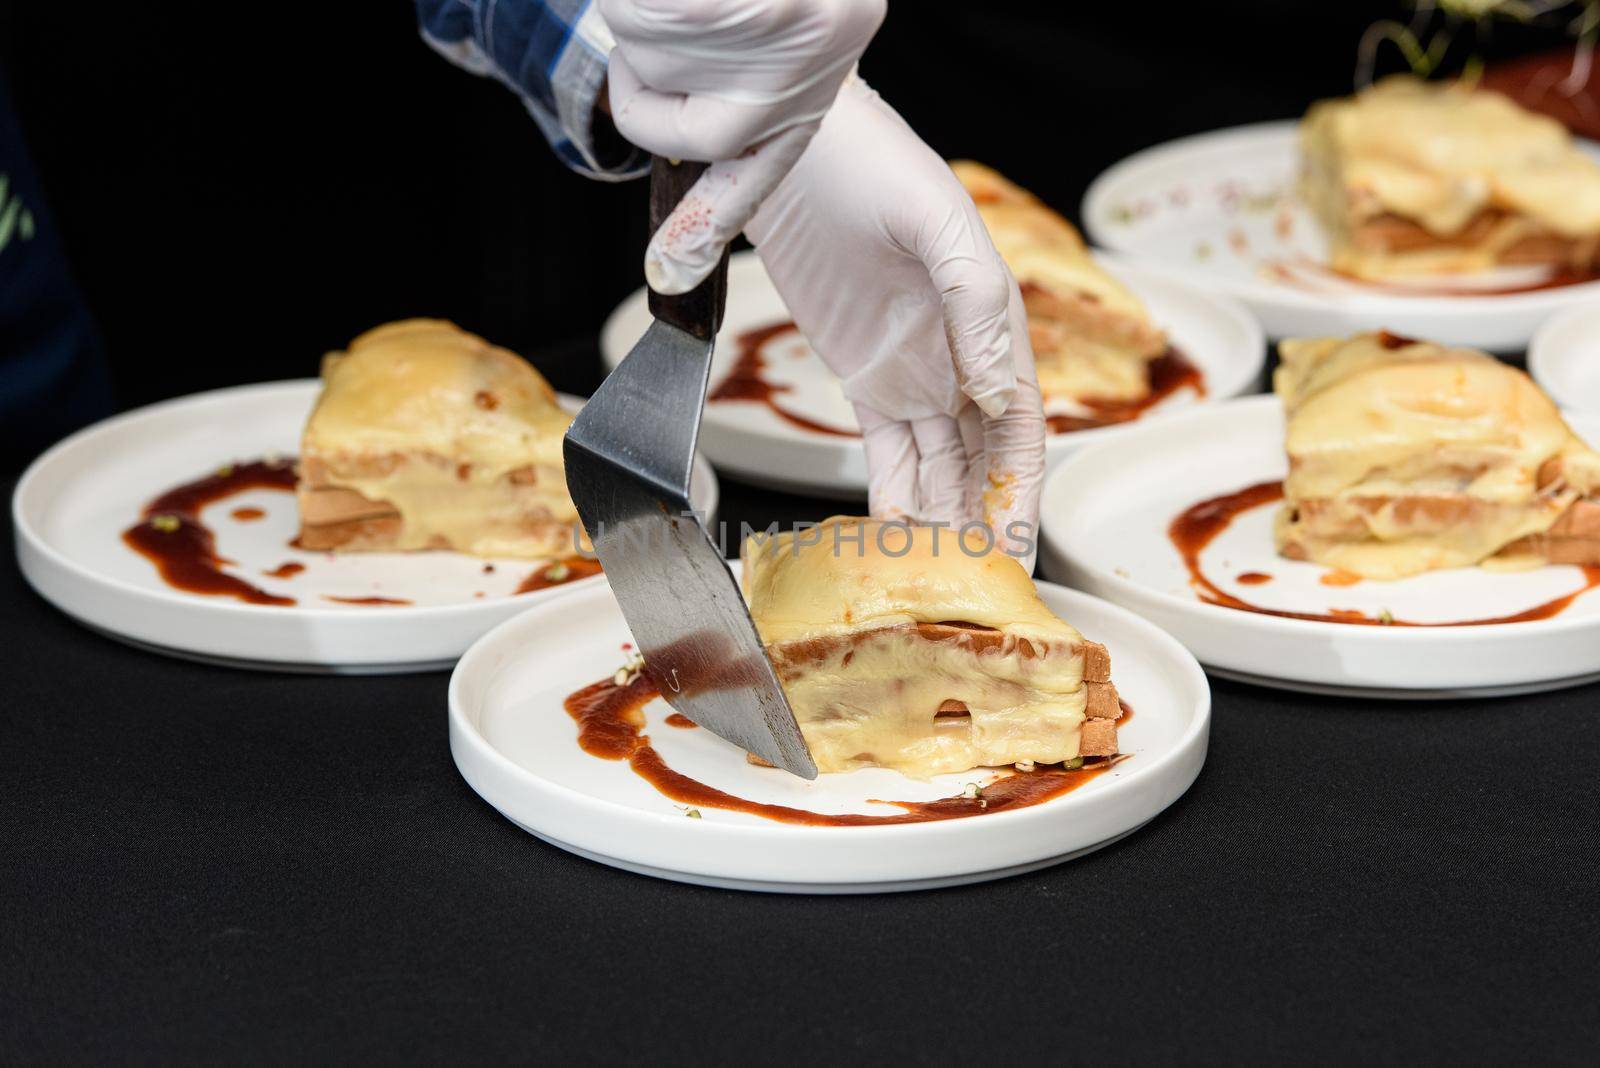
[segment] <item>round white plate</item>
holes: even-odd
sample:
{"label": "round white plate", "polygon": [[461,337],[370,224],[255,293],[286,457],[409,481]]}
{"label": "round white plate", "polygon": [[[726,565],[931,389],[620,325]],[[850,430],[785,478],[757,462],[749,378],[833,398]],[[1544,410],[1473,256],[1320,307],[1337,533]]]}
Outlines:
{"label": "round white plate", "polygon": [[[538,561],[503,559],[491,561],[449,552],[335,554],[297,551],[288,545],[299,529],[293,495],[267,490],[242,493],[207,508],[202,518],[215,531],[219,555],[236,562],[235,573],[267,591],[297,599],[296,606],[265,606],[183,592],[166,585],[148,560],[123,544],[121,533],[138,520],[142,506],[161,493],[233,461],[296,453],[302,429],[321,386],[316,379],[235,387],[164,402],[109,418],[60,442],[34,461],[16,487],[12,503],[19,567],[38,593],[81,622],[118,638],[175,655],[278,670],[393,672],[446,668],[476,639],[507,617],[562,593],[567,586],[512,596]],[[696,508],[709,515],[718,502],[715,476],[703,458],[697,458],[694,482]],[[327,601],[327,596],[383,596],[412,601],[410,606],[351,605]],[[273,579],[261,573],[291,560],[306,567],[290,579]],[[240,506],[259,506],[267,516],[244,524],[229,514]],[[576,411],[582,400],[563,396],[562,405]]]}
{"label": "round white plate", "polygon": [[[1270,122],[1188,137],[1141,151],[1105,171],[1090,186],[1081,209],[1087,232],[1095,244],[1136,257],[1140,263],[1242,301],[1260,320],[1270,337],[1338,335],[1378,328],[1452,344],[1507,352],[1524,348],[1537,327],[1551,314],[1600,295],[1600,283],[1590,282],[1529,292],[1476,295],[1411,293],[1344,280],[1326,271],[1327,244],[1313,217],[1293,196],[1298,163],[1296,122]],[[1527,270],[1509,270],[1484,276],[1456,276],[1444,288],[1511,286],[1532,280]],[[1584,150],[1600,156],[1600,146],[1579,141]]]}
{"label": "round white plate", "polygon": [[[486,635],[461,658],[449,690],[451,751],[462,776],[487,802],[528,832],[571,852],[623,869],[685,882],[741,889],[804,893],[854,893],[917,889],[982,881],[1055,864],[1108,844],[1142,826],[1180,796],[1196,778],[1207,752],[1210,691],[1197,663],[1179,644],[1136,616],[1084,594],[1043,583],[1040,593],[1055,611],[1110,649],[1114,679],[1135,714],[1118,733],[1127,759],[1070,793],[1032,808],[974,818],[893,826],[811,827],[782,824],[749,814],[705,808],[696,820],[621,762],[597,758],[578,748],[576,726],[562,705],[566,695],[612,674],[623,662],[630,633],[604,584],[575,590],[556,604],[536,606]],[[967,782],[986,782],[993,772],[977,770],[921,782],[881,768],[822,776],[813,782],[748,764],[743,751],[702,729],[680,729],[662,723],[670,709],[659,698],[646,708],[647,734],[670,766],[720,789],[752,800],[828,812],[900,813],[900,809],[868,799],[928,800],[960,794]]]}
{"label": "round white plate", "polygon": [[[744,480],[796,492],[849,499],[865,499],[868,475],[857,422],[839,382],[798,334],[790,333],[765,347],[769,380],[790,387],[779,401],[786,409],[812,421],[850,433],[843,437],[796,426],[759,401],[711,401],[706,407],[698,446],[713,464]],[[1244,393],[1258,382],[1265,359],[1265,341],[1258,323],[1239,305],[1119,260],[1102,259],[1102,265],[1144,299],[1153,319],[1204,373],[1207,395],[1199,399],[1184,389],[1152,408],[1146,419]],[[791,318],[755,253],[744,251],[730,260],[728,305],[710,377],[713,391],[724,379],[737,358],[736,338],[749,331]],[[609,317],[600,336],[602,353],[609,367],[618,365],[651,322],[644,288],[628,297]],[[1125,426],[1050,435],[1046,459],[1051,465],[1076,449],[1125,431]]]}
{"label": "round white plate", "polygon": [[[1041,567],[1051,576],[1127,607],[1177,637],[1207,666],[1255,681],[1295,689],[1420,697],[1522,692],[1576,684],[1600,673],[1600,591],[1590,591],[1553,618],[1526,622],[1455,627],[1388,627],[1281,618],[1203,603],[1191,589],[1187,570],[1166,532],[1174,517],[1200,501],[1284,476],[1283,420],[1276,397],[1246,398],[1142,428],[1109,447],[1087,450],[1064,463],[1047,479],[1042,508]],[[1438,571],[1394,582],[1364,581],[1347,587],[1322,584],[1327,568],[1278,557],[1270,531],[1276,504],[1240,515],[1201,555],[1201,571],[1226,592],[1271,609],[1323,614],[1340,608],[1421,623],[1501,617],[1523,611],[1576,590],[1585,583],[1580,569],[1561,565],[1510,573],[1471,568]],[[1573,420],[1574,429],[1590,440],[1600,440],[1600,417]],[[1273,576],[1265,585],[1241,585],[1236,577],[1251,571]]]}
{"label": "round white plate", "polygon": [[1563,408],[1577,412],[1600,413],[1600,299],[1573,308],[1549,320],[1536,333],[1528,349],[1527,362],[1529,372],[1541,388]]}

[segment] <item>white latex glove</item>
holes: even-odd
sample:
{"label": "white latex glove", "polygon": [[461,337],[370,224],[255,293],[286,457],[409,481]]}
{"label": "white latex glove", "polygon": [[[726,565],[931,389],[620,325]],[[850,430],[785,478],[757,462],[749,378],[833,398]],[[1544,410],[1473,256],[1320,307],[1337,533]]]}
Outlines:
{"label": "white latex glove", "polygon": [[610,115],[619,132],[633,144],[663,157],[714,163],[658,230],[647,251],[645,273],[652,288],[667,294],[688,292],[711,272],[721,254],[804,151],[846,77],[883,20],[887,0],[598,0],[598,9],[617,41],[608,65]]}
{"label": "white latex glove", "polygon": [[802,332],[841,380],[863,428],[870,475],[870,510],[874,516],[963,524],[981,520],[993,529],[997,545],[1030,560],[1044,468],[1044,421],[1025,313],[1018,287],[992,242],[969,196],[949,168],[874,91],[852,74],[807,149],[763,205],[746,230]]}

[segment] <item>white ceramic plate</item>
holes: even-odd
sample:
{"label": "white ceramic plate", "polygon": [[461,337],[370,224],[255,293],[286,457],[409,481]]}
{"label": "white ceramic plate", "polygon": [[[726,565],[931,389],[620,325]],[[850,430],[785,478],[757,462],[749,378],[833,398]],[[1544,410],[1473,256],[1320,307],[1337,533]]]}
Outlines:
{"label": "white ceramic plate", "polygon": [[1573,308],[1549,320],[1536,333],[1529,347],[1527,358],[1528,370],[1539,386],[1563,408],[1579,412],[1600,413],[1600,301],[1593,301]]}
{"label": "white ceramic plate", "polygon": [[[1142,428],[1108,448],[1089,449],[1065,462],[1047,479],[1042,509],[1041,567],[1047,574],[1131,609],[1178,638],[1208,667],[1287,688],[1401,697],[1428,697],[1534,691],[1574,684],[1600,675],[1600,591],[1589,591],[1552,619],[1460,627],[1388,627],[1281,618],[1205,603],[1190,589],[1188,571],[1166,532],[1174,517],[1196,503],[1285,475],[1282,414],[1275,396],[1242,399]],[[1364,581],[1347,587],[1322,584],[1326,568],[1277,556],[1270,527],[1276,505],[1266,505],[1238,517],[1201,555],[1201,571],[1227,593],[1267,608],[1320,615],[1340,608],[1415,622],[1443,622],[1502,617],[1527,610],[1584,586],[1581,569],[1561,565],[1510,573],[1468,568],[1438,571],[1395,582]],[[1600,417],[1575,419],[1573,429],[1590,440],[1600,440]],[[1237,577],[1252,571],[1272,576],[1262,585],[1241,585]]]}
{"label": "white ceramic plate", "polygon": [[[83,623],[124,640],[175,655],[278,670],[390,672],[436,669],[450,665],[476,638],[515,613],[560,593],[565,587],[512,596],[538,561],[501,559],[487,575],[484,560],[448,552],[333,555],[295,550],[287,545],[299,528],[293,495],[277,491],[249,491],[207,508],[202,518],[216,533],[219,553],[236,562],[231,571],[271,593],[296,598],[295,606],[264,606],[182,592],[165,584],[149,561],[122,543],[121,535],[151,498],[228,463],[276,453],[293,455],[320,384],[315,379],[229,388],[168,401],[110,418],[55,445],[32,464],[15,489],[12,505],[20,569],[40,595]],[[696,458],[696,507],[709,515],[718,502],[715,476],[702,458]],[[387,597],[412,601],[410,606],[353,605],[327,601],[327,596]],[[306,567],[291,579],[273,579],[261,573],[291,560]],[[230,517],[233,508],[258,506],[266,517],[245,524]],[[563,396],[563,404],[574,411],[583,402]]]}
{"label": "white ceramic plate", "polygon": [[[1600,295],[1600,283],[1590,282],[1528,292],[1478,295],[1438,295],[1438,289],[1527,285],[1539,271],[1511,270],[1478,277],[1459,276],[1443,282],[1417,283],[1412,293],[1346,281],[1326,271],[1327,245],[1311,214],[1292,195],[1297,167],[1296,123],[1276,122],[1233,128],[1185,138],[1139,152],[1102,173],[1087,191],[1082,211],[1087,232],[1095,244],[1136,257],[1141,264],[1240,300],[1256,314],[1270,337],[1335,335],[1380,328],[1441,342],[1504,351],[1520,350],[1549,315]],[[1580,141],[1585,150],[1600,157],[1600,146]]]}
{"label": "white ceramic plate", "polygon": [[[1051,865],[1108,844],[1140,827],[1185,792],[1205,759],[1209,727],[1209,687],[1196,662],[1176,642],[1136,616],[1083,594],[1044,584],[1040,592],[1053,609],[1110,649],[1116,686],[1135,713],[1119,732],[1121,748],[1133,755],[1074,791],[1035,807],[973,818],[893,826],[817,827],[782,824],[754,815],[702,807],[696,820],[621,762],[597,758],[578,748],[576,724],[562,707],[567,694],[612,674],[622,663],[630,634],[605,585],[575,590],[555,604],[535,606],[484,637],[461,658],[449,692],[451,749],[462,776],[487,802],[525,830],[561,848],[619,868],[683,882],[777,892],[850,893],[908,890],[981,881]],[[646,708],[646,733],[670,766],[713,786],[748,799],[824,812],[898,813],[902,810],[867,799],[929,800],[961,793],[966,783],[987,781],[993,772],[975,771],[919,782],[883,768],[822,776],[813,782],[747,764],[744,752],[701,729],[680,729],[662,723],[670,710],[659,698]]]}
{"label": "white ceramic plate", "polygon": [[[846,437],[796,426],[759,401],[712,401],[707,405],[698,446],[714,464],[741,479],[797,492],[849,499],[866,498],[867,471],[856,419],[838,381],[797,333],[773,340],[765,349],[768,380],[789,387],[777,403],[809,421],[848,432]],[[1205,374],[1207,393],[1203,399],[1184,389],[1153,407],[1141,421],[1245,392],[1257,382],[1266,356],[1261,328],[1241,306],[1182,283],[1109,258],[1101,264],[1144,299],[1154,320]],[[712,369],[712,391],[725,379],[738,356],[736,339],[746,332],[791,318],[754,252],[744,252],[731,258],[727,309]],[[607,320],[601,336],[602,353],[610,368],[620,363],[651,321],[643,288],[624,301]],[[1047,444],[1048,463],[1056,462],[1074,450],[1124,431],[1123,426],[1051,435]]]}

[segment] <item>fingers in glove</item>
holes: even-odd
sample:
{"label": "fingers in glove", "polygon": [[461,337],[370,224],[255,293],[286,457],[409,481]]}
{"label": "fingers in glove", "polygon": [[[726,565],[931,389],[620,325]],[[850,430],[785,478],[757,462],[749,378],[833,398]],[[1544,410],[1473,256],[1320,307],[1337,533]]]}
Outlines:
{"label": "fingers in glove", "polygon": [[970,494],[971,482],[968,476],[967,450],[958,421],[950,416],[934,416],[913,421],[911,428],[918,456],[917,467],[919,506],[916,519],[926,522],[937,522],[959,527],[977,513]]}
{"label": "fingers in glove", "polygon": [[869,513],[873,518],[889,521],[901,521],[915,518],[918,514],[917,450],[911,428],[907,423],[889,419],[869,408],[856,406],[857,419],[862,427],[869,472]]}
{"label": "fingers in glove", "polygon": [[942,217],[924,224],[914,249],[928,271],[941,300],[944,324],[960,389],[987,415],[1000,415],[1010,403],[1017,384],[1011,354],[1011,326],[1007,303],[1015,283],[988,235],[974,205],[956,183],[954,194],[942,204]]}
{"label": "fingers in glove", "polygon": [[685,159],[707,162],[732,158],[749,146],[761,132],[767,117],[763,108],[742,105],[716,95],[661,92],[648,87],[630,64],[622,47],[612,50],[607,72],[612,121],[621,135],[631,143],[654,154],[673,159]]}
{"label": "fingers in glove", "polygon": [[818,124],[810,123],[781,132],[737,158],[714,163],[701,176],[654,234],[645,255],[645,275],[652,289],[667,295],[685,293],[695,288],[715,267],[724,249],[745,227],[764,201],[794,166],[817,130]]}
{"label": "fingers in glove", "polygon": [[1010,332],[1014,344],[1013,357],[1016,370],[1016,391],[1011,404],[1002,414],[981,416],[984,443],[983,488],[977,498],[985,521],[994,532],[997,545],[1012,555],[1020,557],[1031,570],[1036,543],[1039,506],[1045,470],[1046,426],[1021,297],[1013,284],[1008,316],[1012,324]]}

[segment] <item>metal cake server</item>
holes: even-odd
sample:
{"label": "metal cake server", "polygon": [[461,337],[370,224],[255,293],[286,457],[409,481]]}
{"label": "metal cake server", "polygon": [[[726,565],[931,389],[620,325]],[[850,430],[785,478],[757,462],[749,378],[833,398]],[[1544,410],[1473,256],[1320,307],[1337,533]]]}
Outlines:
{"label": "metal cake server", "polygon": [[[695,291],[675,297],[649,292],[649,306],[655,321],[574,419],[563,442],[568,488],[651,676],[670,705],[694,722],[776,766],[809,779],[818,772],[731,571],[689,503],[690,474],[706,393],[715,337],[726,299],[727,250],[716,269]],[[650,183],[652,231],[659,226],[706,166],[654,158]]]}

